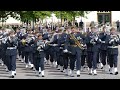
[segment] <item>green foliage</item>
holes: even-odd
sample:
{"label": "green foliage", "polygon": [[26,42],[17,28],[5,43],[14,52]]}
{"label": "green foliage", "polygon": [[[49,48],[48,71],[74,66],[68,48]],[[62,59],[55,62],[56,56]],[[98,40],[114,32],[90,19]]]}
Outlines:
{"label": "green foliage", "polygon": [[0,20],[1,22],[5,22],[8,18],[9,12],[7,11],[0,11]]}
{"label": "green foliage", "polygon": [[46,18],[47,17],[51,17],[52,12],[50,11],[33,11],[33,15],[34,14],[36,18],[40,18],[42,20]]}
{"label": "green foliage", "polygon": [[39,20],[39,18],[42,20],[48,17],[51,17],[51,14],[54,13],[58,19],[62,19],[61,20],[65,18],[68,20],[73,21],[75,20],[75,17],[82,16],[82,17],[86,17],[87,18],[85,15],[86,13],[86,16],[89,12],[90,14],[90,11],[0,11],[0,20],[1,22],[5,22],[8,18],[10,16],[18,20],[21,20],[23,22],[27,22]]}
{"label": "green foliage", "polygon": [[74,18],[79,16],[86,17],[85,14],[89,14],[91,12],[89,11],[54,11],[54,15],[55,14],[57,18],[67,18],[69,20],[73,20]]}

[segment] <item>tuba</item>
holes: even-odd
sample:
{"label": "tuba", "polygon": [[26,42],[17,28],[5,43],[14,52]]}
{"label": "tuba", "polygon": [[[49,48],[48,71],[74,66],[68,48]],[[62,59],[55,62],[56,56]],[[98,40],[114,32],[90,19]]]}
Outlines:
{"label": "tuba", "polygon": [[84,48],[83,49],[83,44],[78,41],[75,37],[74,35],[70,34],[70,38],[74,40],[76,45],[81,49],[83,50]]}

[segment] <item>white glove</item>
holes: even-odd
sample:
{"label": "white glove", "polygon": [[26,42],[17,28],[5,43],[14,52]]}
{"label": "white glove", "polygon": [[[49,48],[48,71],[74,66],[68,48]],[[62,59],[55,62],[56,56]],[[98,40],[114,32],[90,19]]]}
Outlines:
{"label": "white glove", "polygon": [[67,53],[69,51],[66,49],[62,51],[65,53]]}
{"label": "white glove", "polygon": [[41,45],[39,46],[42,48],[45,46]]}
{"label": "white glove", "polygon": [[53,44],[53,46],[58,46],[55,44]]}
{"label": "white glove", "polygon": [[101,42],[101,39],[98,40]]}
{"label": "white glove", "polygon": [[117,42],[120,40],[118,38],[114,40]]}
{"label": "white glove", "polygon": [[101,43],[105,43],[105,41],[101,41]]}
{"label": "white glove", "polygon": [[50,41],[48,41],[46,39],[45,44],[46,44]]}
{"label": "white glove", "polygon": [[94,42],[92,38],[90,41],[91,44]]}
{"label": "white glove", "polygon": [[114,42],[114,39],[110,40],[109,44],[110,43]]}
{"label": "white glove", "polygon": [[82,43],[81,46],[84,46]]}
{"label": "white glove", "polygon": [[33,40],[35,40],[35,37],[32,37]]}
{"label": "white glove", "polygon": [[37,50],[40,50],[41,48],[42,47],[38,47]]}
{"label": "white glove", "polygon": [[93,45],[97,43],[96,42],[92,42]]}
{"label": "white glove", "polygon": [[98,39],[98,37],[96,37],[95,40],[96,42]]}

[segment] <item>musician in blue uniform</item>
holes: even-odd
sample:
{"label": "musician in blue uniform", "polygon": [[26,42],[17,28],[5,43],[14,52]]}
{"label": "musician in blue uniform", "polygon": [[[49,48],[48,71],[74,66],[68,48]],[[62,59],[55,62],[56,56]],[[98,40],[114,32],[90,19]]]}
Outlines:
{"label": "musician in blue uniform", "polygon": [[[45,42],[50,41],[50,30],[46,30],[49,32],[44,33],[43,36],[43,40],[47,41]],[[45,52],[45,59],[47,60],[46,64],[51,64],[49,63],[50,55],[50,49],[46,51]]]}
{"label": "musician in blue uniform", "polygon": [[60,62],[59,60],[60,66],[60,71],[63,72],[64,66],[63,68],[64,64],[64,60],[63,56],[64,56],[63,50],[65,47],[64,43],[67,37],[67,34],[66,33],[62,33],[63,30],[61,29],[59,29],[59,36],[58,40],[59,54],[59,58]]}
{"label": "musician in blue uniform", "polygon": [[106,31],[106,27],[103,27],[103,29],[101,33],[100,34],[101,45],[100,48],[100,56],[101,62],[103,65],[103,69],[105,72],[106,66],[107,62],[106,64],[107,56],[107,44],[105,42],[107,35]]}
{"label": "musician in blue uniform", "polygon": [[51,46],[53,47],[51,48],[54,53],[54,60],[56,64],[57,62],[57,66],[56,66],[59,71],[60,69],[60,57],[59,59],[60,52],[59,54],[60,49],[58,45],[59,31],[60,30],[56,31],[56,33],[54,33],[52,38],[51,39],[49,43],[50,47]]}
{"label": "musician in blue uniform", "polygon": [[[56,65],[57,62],[54,60],[57,60],[53,58],[55,58],[55,53],[57,52],[53,52],[56,50],[54,50],[54,46],[50,44],[49,43],[53,41],[54,37],[53,33],[54,35],[54,32],[50,31],[48,37],[50,38],[46,40],[45,41],[47,50],[45,50],[46,57],[47,61],[49,58],[51,65],[51,67],[56,67],[57,63]],[[48,60],[47,65],[49,62]],[[43,39],[44,41],[44,36]]]}
{"label": "musician in blue uniform", "polygon": [[6,46],[7,36],[9,35],[5,34],[7,35],[3,35],[1,43],[1,49],[2,47],[1,51],[2,53],[1,54],[2,60],[5,66],[7,72],[8,70],[8,63],[6,59],[6,54],[7,44]]}
{"label": "musician in blue uniform", "polygon": [[3,30],[0,30],[0,61],[2,62],[0,62],[3,66],[2,54],[2,41],[3,35],[1,31]]}
{"label": "musician in blue uniform", "polygon": [[83,34],[82,32],[83,37],[82,40],[83,38],[84,47],[82,51],[81,58],[81,71],[83,71],[85,67],[85,62],[87,62],[87,52],[86,39],[85,39],[87,35],[88,34],[84,32]]}
{"label": "musician in blue uniform", "polygon": [[16,31],[16,35],[18,38],[18,59],[22,62],[23,62],[22,57],[22,50],[20,42],[22,38],[22,34],[18,28]]}
{"label": "musician in blue uniform", "polygon": [[26,67],[27,69],[30,64],[30,68],[33,69],[33,47],[32,47],[34,43],[34,39],[32,33],[31,35],[31,30],[29,30],[28,33],[27,38],[26,36],[24,48],[25,50],[24,49],[25,55],[25,59]]}
{"label": "musician in blue uniform", "polygon": [[35,44],[36,45],[35,50],[36,48],[35,55],[36,66],[35,66],[37,73],[38,77],[41,73],[42,77],[44,77],[44,59],[45,55],[44,50],[45,44],[42,38],[42,34],[39,34]]}
{"label": "musician in blue uniform", "polygon": [[[117,67],[118,61],[118,45],[120,45],[120,40],[119,36],[116,32],[116,29],[115,28],[111,28],[110,33],[110,35],[107,35],[106,40],[105,41],[107,45],[108,43],[108,47],[107,51],[109,59],[110,69],[110,74],[114,74],[117,75],[118,73]],[[114,70],[113,71],[113,69],[114,69]]]}
{"label": "musician in blue uniform", "polygon": [[70,35],[69,36],[69,44],[70,42],[69,50],[71,53],[70,58],[69,56],[70,60],[70,70],[71,68],[70,73],[70,77],[71,75],[73,78],[74,74],[73,76],[73,72],[75,65],[74,67],[75,63],[76,60],[76,67],[77,71],[76,74],[77,72],[77,77],[81,76],[80,75],[81,63],[81,57],[83,42],[82,35],[75,27],[71,27],[71,31],[72,31]]}
{"label": "musician in blue uniform", "polygon": [[21,51],[21,62],[25,62],[25,39],[26,39],[25,35],[22,34],[21,39],[18,43],[20,47]]}
{"label": "musician in blue uniform", "polygon": [[17,39],[14,33],[16,33],[14,31],[10,31],[10,34],[6,42],[7,47],[6,54],[8,64],[8,68],[10,72],[11,70],[11,76],[9,77],[13,78],[14,78],[14,77],[16,74],[16,64],[17,50]]}
{"label": "musician in blue uniform", "polygon": [[[96,72],[97,64],[97,57],[99,49],[99,45],[100,43],[99,38],[97,34],[96,29],[95,27],[91,27],[91,33],[88,33],[88,34],[86,38],[87,51],[88,59],[86,60],[88,60],[89,74],[90,75],[92,75],[92,71],[93,71],[93,74],[96,75],[97,75],[97,70]],[[92,68],[93,68],[94,69],[92,69]]]}
{"label": "musician in blue uniform", "polygon": [[68,32],[69,26],[67,29],[66,27],[64,31],[61,35],[61,44],[63,48],[63,64],[65,72],[65,75],[69,76],[68,75],[68,71],[69,57],[69,53],[70,52],[66,52],[66,49],[68,51],[68,46],[67,48],[68,42],[67,43],[68,36]]}

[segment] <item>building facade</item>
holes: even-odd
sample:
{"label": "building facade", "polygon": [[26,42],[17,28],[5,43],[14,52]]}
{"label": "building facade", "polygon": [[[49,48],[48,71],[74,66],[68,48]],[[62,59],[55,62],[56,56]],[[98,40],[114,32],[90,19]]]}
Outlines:
{"label": "building facade", "polygon": [[85,16],[87,16],[87,19],[85,18],[80,17],[75,19],[79,22],[82,18],[83,23],[84,22],[86,22],[87,25],[90,24],[91,21],[102,23],[110,22],[114,27],[116,21],[119,20],[120,22],[120,11],[93,11]]}

